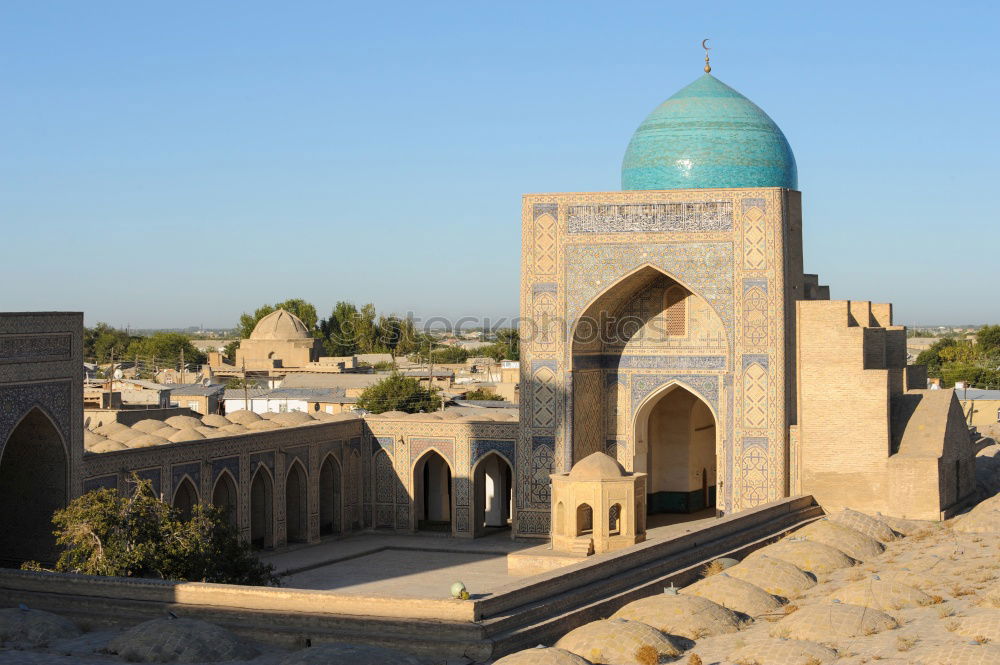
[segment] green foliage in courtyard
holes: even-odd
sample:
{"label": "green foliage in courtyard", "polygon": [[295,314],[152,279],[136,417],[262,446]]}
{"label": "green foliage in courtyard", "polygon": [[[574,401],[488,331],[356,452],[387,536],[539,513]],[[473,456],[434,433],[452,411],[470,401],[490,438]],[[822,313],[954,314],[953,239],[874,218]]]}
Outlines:
{"label": "green foliage in courtyard", "polygon": [[475,401],[504,401],[503,397],[487,389],[481,388],[469,391],[465,395],[463,399]]}
{"label": "green foliage in courtyard", "polygon": [[247,543],[229,522],[223,510],[211,506],[195,505],[190,519],[184,520],[177,510],[154,495],[150,482],[134,475],[129,479],[130,491],[123,495],[116,489],[97,489],[80,496],[54,515],[55,536],[62,551],[55,567],[56,571],[108,576],[131,577],[253,585],[278,585],[271,565],[262,564]]}
{"label": "green foliage in courtyard", "polygon": [[983,326],[977,333],[975,340],[944,338],[939,340],[917,356],[916,363],[926,365],[929,376],[941,379],[944,387],[951,387],[958,381],[964,381],[971,387],[990,389],[1000,388],[1000,325]]}
{"label": "green foliage in courtyard", "polygon": [[439,410],[441,406],[441,398],[437,395],[437,391],[424,388],[417,379],[394,372],[382,380],[364,390],[357,400],[357,406],[373,413],[381,413],[389,411],[401,411],[409,413],[430,412]]}

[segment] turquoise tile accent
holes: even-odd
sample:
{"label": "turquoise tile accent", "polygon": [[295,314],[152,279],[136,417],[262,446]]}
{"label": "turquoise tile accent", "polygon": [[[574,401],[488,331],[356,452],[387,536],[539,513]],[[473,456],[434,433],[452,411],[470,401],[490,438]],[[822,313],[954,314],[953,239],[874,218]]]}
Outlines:
{"label": "turquoise tile accent", "polygon": [[622,190],[773,187],[797,189],[797,171],[794,155],[782,131],[765,112],[744,96],[709,74],[705,74],[672,96],[653,111],[634,133],[625,154],[622,166]]}

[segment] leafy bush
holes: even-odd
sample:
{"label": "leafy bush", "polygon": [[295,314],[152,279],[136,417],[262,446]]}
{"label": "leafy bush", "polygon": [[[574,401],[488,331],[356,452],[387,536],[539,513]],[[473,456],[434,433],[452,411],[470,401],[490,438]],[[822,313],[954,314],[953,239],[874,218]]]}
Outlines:
{"label": "leafy bush", "polygon": [[435,390],[429,390],[423,387],[417,379],[403,376],[396,371],[382,380],[366,388],[359,397],[357,401],[357,406],[372,413],[382,413],[388,411],[401,411],[409,413],[430,412],[440,409],[441,401]]}
{"label": "leafy bush", "polygon": [[[271,565],[262,564],[228,519],[224,510],[213,506],[195,505],[190,520],[183,519],[178,510],[156,497],[149,482],[134,475],[129,478],[130,492],[124,496],[115,489],[97,489],[80,496],[53,516],[57,544],[63,548],[55,567],[56,571],[108,576],[133,577],[254,585],[278,585]],[[28,563],[25,568],[38,569],[37,564]]]}
{"label": "leafy bush", "polygon": [[480,401],[504,401],[503,397],[487,389],[476,389],[467,392],[463,398],[467,400]]}

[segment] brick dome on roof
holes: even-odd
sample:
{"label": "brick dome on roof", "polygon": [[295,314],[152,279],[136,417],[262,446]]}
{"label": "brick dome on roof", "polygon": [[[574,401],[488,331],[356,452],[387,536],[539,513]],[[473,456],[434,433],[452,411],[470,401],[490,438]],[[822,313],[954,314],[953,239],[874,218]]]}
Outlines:
{"label": "brick dome on roof", "polygon": [[283,309],[280,309],[264,317],[259,321],[251,334],[250,339],[255,340],[280,340],[307,339],[311,336],[304,323],[295,315]]}

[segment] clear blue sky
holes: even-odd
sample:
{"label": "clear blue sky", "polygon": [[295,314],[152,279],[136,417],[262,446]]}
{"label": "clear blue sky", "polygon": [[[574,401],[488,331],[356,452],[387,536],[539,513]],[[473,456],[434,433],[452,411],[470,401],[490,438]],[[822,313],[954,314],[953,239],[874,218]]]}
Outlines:
{"label": "clear blue sky", "polygon": [[714,74],[755,101],[781,125],[795,151],[804,199],[806,269],[832,286],[832,297],[892,301],[902,323],[1000,322],[1000,223],[997,212],[1000,11],[995,3],[631,2],[131,2],[9,0],[0,5],[0,223],[2,229],[0,310],[84,310],[88,325],[101,321],[138,327],[234,324],[240,312],[287,297],[305,297],[326,316],[336,300],[373,301],[380,310],[433,315],[513,315],[518,311],[520,194],[528,192],[618,190],[620,162],[630,135],[651,108],[702,73],[701,38],[712,38]]}

